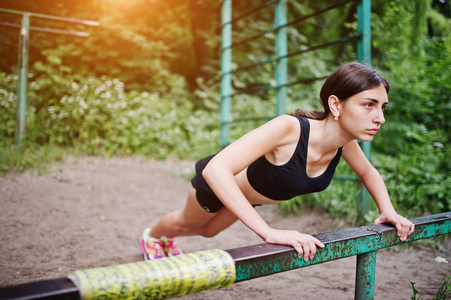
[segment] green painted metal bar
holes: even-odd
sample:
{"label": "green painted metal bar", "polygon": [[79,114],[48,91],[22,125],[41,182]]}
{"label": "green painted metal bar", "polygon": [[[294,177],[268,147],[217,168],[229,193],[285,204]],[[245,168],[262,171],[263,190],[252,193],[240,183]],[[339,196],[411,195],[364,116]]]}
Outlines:
{"label": "green painted metal bar", "polygon": [[292,52],[286,54],[286,55],[271,57],[267,59],[254,63],[237,68],[228,72],[232,73],[247,70],[252,68],[258,66],[274,62],[280,60],[284,58],[289,58],[293,56],[298,55],[312,51],[327,47],[338,44],[343,43],[349,42],[360,38],[359,34],[353,36],[345,37],[329,42],[310,47],[305,49]]}
{"label": "green painted metal bar", "polygon": [[221,55],[221,81],[220,90],[221,96],[220,119],[220,144],[222,148],[229,144],[230,127],[229,124],[231,112],[231,99],[230,95],[232,92],[232,79],[230,69],[231,71],[232,57],[232,50],[230,46],[232,42],[232,0],[225,0],[222,6],[221,15],[222,33],[221,46],[222,50]]}
{"label": "green painted metal bar", "polygon": [[269,0],[263,4],[247,11],[244,13],[234,18],[233,18],[226,22],[222,23],[222,25],[231,24],[252,14],[266,7],[275,3],[280,0]]}
{"label": "green painted metal bar", "polygon": [[340,231],[330,232],[325,234],[313,235],[317,238],[322,241],[325,246],[323,249],[318,249],[314,259],[306,262],[302,259],[298,259],[296,251],[292,247],[279,245],[267,244],[256,245],[243,248],[228,250],[234,259],[236,266],[236,282],[243,281],[309,266],[342,258],[354,256],[358,254],[377,250],[378,239],[376,233],[367,230],[363,228],[355,228]]}
{"label": "green painted metal bar", "polygon": [[17,92],[16,119],[15,138],[16,146],[20,149],[23,145],[23,140],[25,135],[26,127],[26,117],[27,95],[27,86],[28,64],[29,39],[30,21],[30,15],[26,13],[22,15],[22,21],[20,34],[19,49],[19,72],[17,88]]}
{"label": "green painted metal bar", "polygon": [[329,76],[323,76],[325,77],[306,78],[298,79],[298,80],[279,85],[260,85],[249,87],[250,88],[239,89],[235,92],[230,95],[232,97],[241,94],[250,94],[254,92],[259,92],[271,90],[278,89],[282,87],[288,87],[301,83],[308,84],[318,80],[323,80],[327,78]]}
{"label": "green painted metal bar", "polygon": [[[275,57],[281,57],[276,61],[275,71],[275,75],[276,85],[281,87],[276,90],[276,114],[279,115],[286,113],[287,92],[287,88],[285,85],[287,82],[287,72],[288,68],[286,54],[287,56],[287,37],[286,28],[284,27],[278,30],[276,35],[275,46]],[[279,27],[287,23],[287,0],[280,0],[277,4],[275,8],[275,27]]]}
{"label": "green painted metal bar", "polygon": [[361,34],[361,38],[358,42],[357,47],[357,57],[359,61],[367,64],[371,66],[371,0],[361,0],[357,8],[357,15],[358,27],[357,29],[360,36]]}
{"label": "green painted metal bar", "polygon": [[235,119],[227,122],[230,123],[244,122],[253,121],[270,120],[278,116],[276,115],[267,115],[269,116],[255,117],[245,118]]}
{"label": "green painted metal bar", "polygon": [[345,5],[351,2],[359,1],[357,0],[346,0],[339,3],[337,3],[325,8],[314,12],[308,15],[298,18],[287,23],[286,26],[290,26],[301,22],[313,17],[315,17],[319,15],[329,11]]}
{"label": "green painted metal bar", "polygon": [[377,251],[373,251],[366,253],[357,255],[356,279],[355,288],[355,299],[364,300],[369,300],[374,298],[375,283],[376,261],[376,257]]}
{"label": "green painted metal bar", "polygon": [[333,178],[334,180],[347,181],[356,181],[357,179],[356,177],[352,176],[334,176]]}
{"label": "green painted metal bar", "polygon": [[357,0],[347,0],[340,3],[335,4],[324,9],[320,10],[308,15],[306,15],[297,19],[291,21],[287,23],[279,25],[258,34],[241,40],[232,44],[231,46],[232,48],[246,43],[253,40],[257,39],[257,38],[265,36],[266,34],[274,32],[284,27],[286,27],[299,23],[308,19],[319,15],[331,10],[347,4],[351,2],[355,2]]}
{"label": "green painted metal bar", "polygon": [[[451,233],[451,212],[410,219],[417,227],[404,243],[398,237],[394,226],[386,224],[380,224],[342,230],[314,235],[327,247],[318,250],[314,259],[307,262],[298,258],[296,252],[292,247],[272,244],[262,244],[226,250],[234,260],[236,272],[235,282],[238,282],[304,267],[343,258],[357,255],[356,284],[355,299],[371,299],[374,295],[374,282],[376,254],[379,249]],[[13,286],[0,288],[0,299],[20,300],[31,299],[75,299],[79,297],[78,290],[68,278],[58,278],[56,279],[34,282]],[[174,272],[175,276],[179,273],[175,265]]]}
{"label": "green painted metal bar", "polygon": [[226,250],[231,254],[235,261],[237,275],[236,276],[236,282],[238,282],[295,269],[343,258],[367,253],[376,251],[379,249],[432,237],[451,233],[451,212],[445,213],[411,219],[416,227],[414,232],[403,243],[398,236],[394,226],[386,224],[371,225],[362,227],[331,232],[315,235],[326,247],[322,249],[318,249],[314,259],[306,262],[302,259],[297,258],[296,252],[292,247],[279,245],[267,244],[260,244],[241,248]]}
{"label": "green painted metal bar", "polygon": [[[371,0],[361,0],[358,5],[357,8],[358,34],[362,37],[358,40],[357,47],[357,57],[358,61],[366,64],[371,65]],[[359,222],[363,223],[365,216],[369,213],[370,197],[369,193],[365,187],[360,183],[359,185],[360,193],[359,200],[357,204]],[[365,155],[369,159],[370,157],[370,150],[371,146],[370,142],[361,142],[361,147]]]}

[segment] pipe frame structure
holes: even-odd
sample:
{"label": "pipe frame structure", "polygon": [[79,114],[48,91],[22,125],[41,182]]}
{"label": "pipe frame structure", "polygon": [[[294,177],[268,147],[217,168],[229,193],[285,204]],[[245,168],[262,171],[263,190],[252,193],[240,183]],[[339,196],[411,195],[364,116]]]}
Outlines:
{"label": "pipe frame structure", "polygon": [[[451,212],[410,219],[417,227],[404,243],[398,237],[394,226],[386,224],[372,225],[313,235],[327,246],[323,249],[318,249],[314,259],[305,262],[297,257],[297,253],[292,247],[272,244],[261,244],[227,250],[235,262],[236,274],[235,282],[239,282],[270,275],[281,272],[297,269],[352,256],[357,256],[356,275],[355,298],[359,300],[374,299],[374,293],[377,250],[397,245],[451,233]],[[68,278],[60,278],[28,283],[4,288],[0,288],[0,299],[22,300],[29,299],[79,299],[78,290]]]}
{"label": "pipe frame structure", "polygon": [[50,28],[36,27],[31,26],[31,17],[43,18],[58,21],[82,24],[89,26],[99,26],[100,22],[54,16],[36,13],[0,8],[0,12],[22,15],[21,25],[4,22],[0,22],[0,25],[20,28],[19,50],[18,61],[19,70],[17,88],[17,98],[15,139],[15,144],[18,149],[23,147],[26,131],[26,118],[27,96],[28,61],[29,55],[30,29],[40,31],[83,37],[89,37],[89,33],[54,29]]}

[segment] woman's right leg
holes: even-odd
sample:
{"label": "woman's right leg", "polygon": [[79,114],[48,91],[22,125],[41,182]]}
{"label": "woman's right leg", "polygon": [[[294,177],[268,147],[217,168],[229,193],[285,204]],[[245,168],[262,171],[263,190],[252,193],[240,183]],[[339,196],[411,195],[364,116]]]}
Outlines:
{"label": "woman's right leg", "polygon": [[196,198],[196,190],[190,185],[186,204],[184,210],[170,213],[162,217],[155,226],[153,226],[149,236],[159,239],[162,235],[171,238],[178,236],[198,235],[206,225],[219,214],[222,210],[217,213],[208,213],[201,207]]}

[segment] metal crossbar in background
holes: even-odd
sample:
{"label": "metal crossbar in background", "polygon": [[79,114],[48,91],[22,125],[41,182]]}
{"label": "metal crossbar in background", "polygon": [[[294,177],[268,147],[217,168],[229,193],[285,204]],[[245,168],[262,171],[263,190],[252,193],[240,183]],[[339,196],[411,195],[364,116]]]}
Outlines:
{"label": "metal crossbar in background", "polygon": [[[349,37],[345,37],[318,45],[312,46],[305,49],[287,53],[287,38],[285,28],[345,5],[352,2],[356,2],[356,0],[348,0],[340,2],[296,19],[289,22],[287,21],[286,0],[282,1],[269,1],[244,13],[237,17],[232,18],[232,11],[231,0],[223,2],[222,12],[224,13],[221,24],[222,28],[229,27],[222,31],[222,40],[226,39],[228,41],[222,44],[221,50],[224,55],[221,59],[221,66],[226,67],[221,69],[221,77],[226,81],[231,80],[230,73],[249,70],[258,66],[270,63],[276,63],[276,73],[275,75],[277,84],[273,86],[264,86],[263,90],[273,89],[276,90],[276,116],[286,112],[286,87],[299,83],[310,82],[307,80],[297,80],[290,83],[287,82],[286,58],[338,44],[349,42],[355,40],[361,41],[365,33],[360,29],[356,35]],[[226,65],[230,65],[232,61],[230,50],[235,47],[241,45],[274,32],[276,33],[275,52],[275,56],[258,62],[236,68],[232,70],[231,67],[227,68]],[[244,18],[276,2],[275,13],[275,23],[274,27],[255,35],[233,43],[232,38],[231,27],[234,22]],[[237,94],[249,91],[245,88],[232,93],[232,85],[224,84],[221,88],[221,96],[225,103],[224,109],[231,109],[230,98]],[[223,113],[221,107],[221,125],[227,128],[221,136],[221,146],[225,146],[228,144],[228,124],[235,122],[230,119],[230,113]],[[259,88],[254,86],[249,89],[252,93]],[[223,91],[223,87],[227,91]]]}
{"label": "metal crossbar in background", "polygon": [[8,22],[0,22],[0,25],[18,28],[20,28],[19,53],[19,69],[17,91],[16,125],[15,134],[15,141],[17,149],[21,147],[25,136],[26,126],[27,87],[29,40],[30,30],[34,30],[39,31],[83,37],[89,37],[89,33],[63,30],[58,29],[32,26],[30,24],[30,18],[33,17],[42,18],[57,21],[67,22],[80,24],[88,26],[99,26],[99,22],[78,19],[54,16],[50,15],[13,10],[0,8],[0,12],[22,15],[22,20],[21,24],[10,23]]}
{"label": "metal crossbar in background", "polygon": [[221,24],[232,24],[237,21],[244,18],[265,8],[279,1],[280,0],[269,0],[263,4],[247,11],[240,15],[234,18],[230,19],[231,20],[224,23]]}
{"label": "metal crossbar in background", "polygon": [[[322,14],[333,9],[343,6],[351,2],[355,2],[357,0],[347,0],[317,11],[311,14],[304,16],[283,24],[277,26],[272,28],[253,36],[246,38],[234,43],[232,43],[230,47],[233,48],[240,45],[245,44],[251,41],[264,36],[270,33],[275,32],[282,28],[297,24],[304,21],[308,19]],[[254,10],[258,10],[267,6],[266,5],[255,8],[257,9]],[[250,14],[249,13],[240,16],[240,19]],[[273,0],[269,2],[274,2]]]}
{"label": "metal crossbar in background", "polygon": [[[232,18],[232,0],[224,0],[222,5],[221,24],[222,28],[221,61],[221,76],[220,139],[220,146],[224,147],[229,144],[230,134],[230,127],[232,123],[253,120],[267,120],[279,115],[286,113],[287,88],[296,84],[313,82],[308,79],[288,80],[287,69],[287,59],[293,56],[339,44],[353,41],[357,41],[357,60],[371,66],[371,0],[345,0],[291,21],[287,21],[287,0],[269,1],[235,18]],[[286,27],[302,22],[308,19],[345,5],[352,2],[357,3],[357,33],[352,36],[342,38],[288,53]],[[238,94],[253,93],[275,89],[276,101],[275,114],[255,118],[231,119],[232,98]],[[263,37],[269,33],[275,33],[275,56],[258,62],[232,69],[232,48],[245,44],[258,38]],[[235,21],[242,19],[275,3],[275,11],[274,26],[268,30],[234,43],[232,41],[232,26]],[[241,72],[269,63],[275,64],[275,85],[255,85],[248,88],[232,90],[232,73]],[[369,210],[370,196],[365,187],[359,182],[359,200],[357,204],[358,218],[362,221]],[[360,142],[361,147],[366,157],[370,158],[370,142]],[[341,180],[355,180],[355,177],[336,177]]]}
{"label": "metal crossbar in background", "polygon": [[361,35],[357,34],[349,37],[345,37],[332,41],[313,46],[308,48],[291,52],[284,55],[272,57],[264,60],[247,65],[233,69],[228,72],[232,73],[236,73],[235,72],[248,70],[258,66],[279,61],[280,59],[288,58],[308,52],[328,47],[334,45],[348,42],[360,39]]}
{"label": "metal crossbar in background", "polygon": [[[414,232],[403,243],[398,237],[394,226],[383,224],[366,226],[314,235],[326,246],[322,249],[318,249],[314,259],[307,262],[297,257],[297,253],[292,247],[272,244],[262,244],[228,250],[224,251],[233,259],[235,271],[234,283],[239,282],[318,264],[352,256],[357,256],[355,291],[355,300],[374,299],[376,260],[377,250],[397,245],[451,233],[451,212],[410,219],[416,227]],[[76,299],[80,297],[78,289],[67,277],[35,282],[8,287],[0,288],[0,299],[18,300],[35,299]],[[177,271],[178,266],[172,263],[176,257],[171,257],[163,260],[168,260],[165,265],[171,266],[170,273],[174,278],[171,287],[179,286],[178,280],[184,281],[176,276],[181,273],[189,274],[186,269],[182,272]],[[160,285],[149,279],[145,292],[164,298],[165,292],[159,292]],[[97,290],[107,294],[111,292],[99,282],[94,284]],[[142,291],[124,289],[124,296],[139,295]],[[124,279],[114,278],[115,284],[121,286],[121,280],[124,280],[123,286],[127,286],[129,279],[126,275]],[[155,264],[162,260],[144,262],[146,263]],[[212,289],[207,284],[202,290]],[[189,293],[189,288],[182,294],[185,295]],[[203,269],[199,265],[198,269]]]}
{"label": "metal crossbar in background", "polygon": [[287,59],[284,57],[287,53],[287,39],[285,27],[282,26],[287,23],[286,0],[272,1],[268,1],[261,5],[235,18],[232,18],[232,0],[223,0],[221,15],[222,36],[221,51],[221,105],[220,124],[221,126],[220,143],[223,147],[227,145],[230,133],[230,128],[229,124],[232,122],[230,118],[231,111],[232,77],[231,75],[232,71],[231,67],[232,59],[232,23],[237,20],[241,19],[266,7],[271,4],[275,3],[275,28],[280,27],[276,32],[275,57],[281,57],[274,61],[276,65],[275,67],[276,71],[275,77],[277,86],[282,86],[276,90],[276,116],[285,112],[287,88],[282,85],[286,84],[287,76]]}

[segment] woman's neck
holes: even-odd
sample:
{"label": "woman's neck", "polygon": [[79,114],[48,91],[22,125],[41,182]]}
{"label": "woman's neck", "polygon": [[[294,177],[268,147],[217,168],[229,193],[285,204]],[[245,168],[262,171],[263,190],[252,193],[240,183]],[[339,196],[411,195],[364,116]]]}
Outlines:
{"label": "woman's neck", "polygon": [[309,119],[310,123],[310,146],[315,148],[319,152],[324,154],[334,152],[339,148],[349,143],[353,138],[345,133],[338,122],[334,120],[332,116],[330,116],[323,120],[315,120]]}

